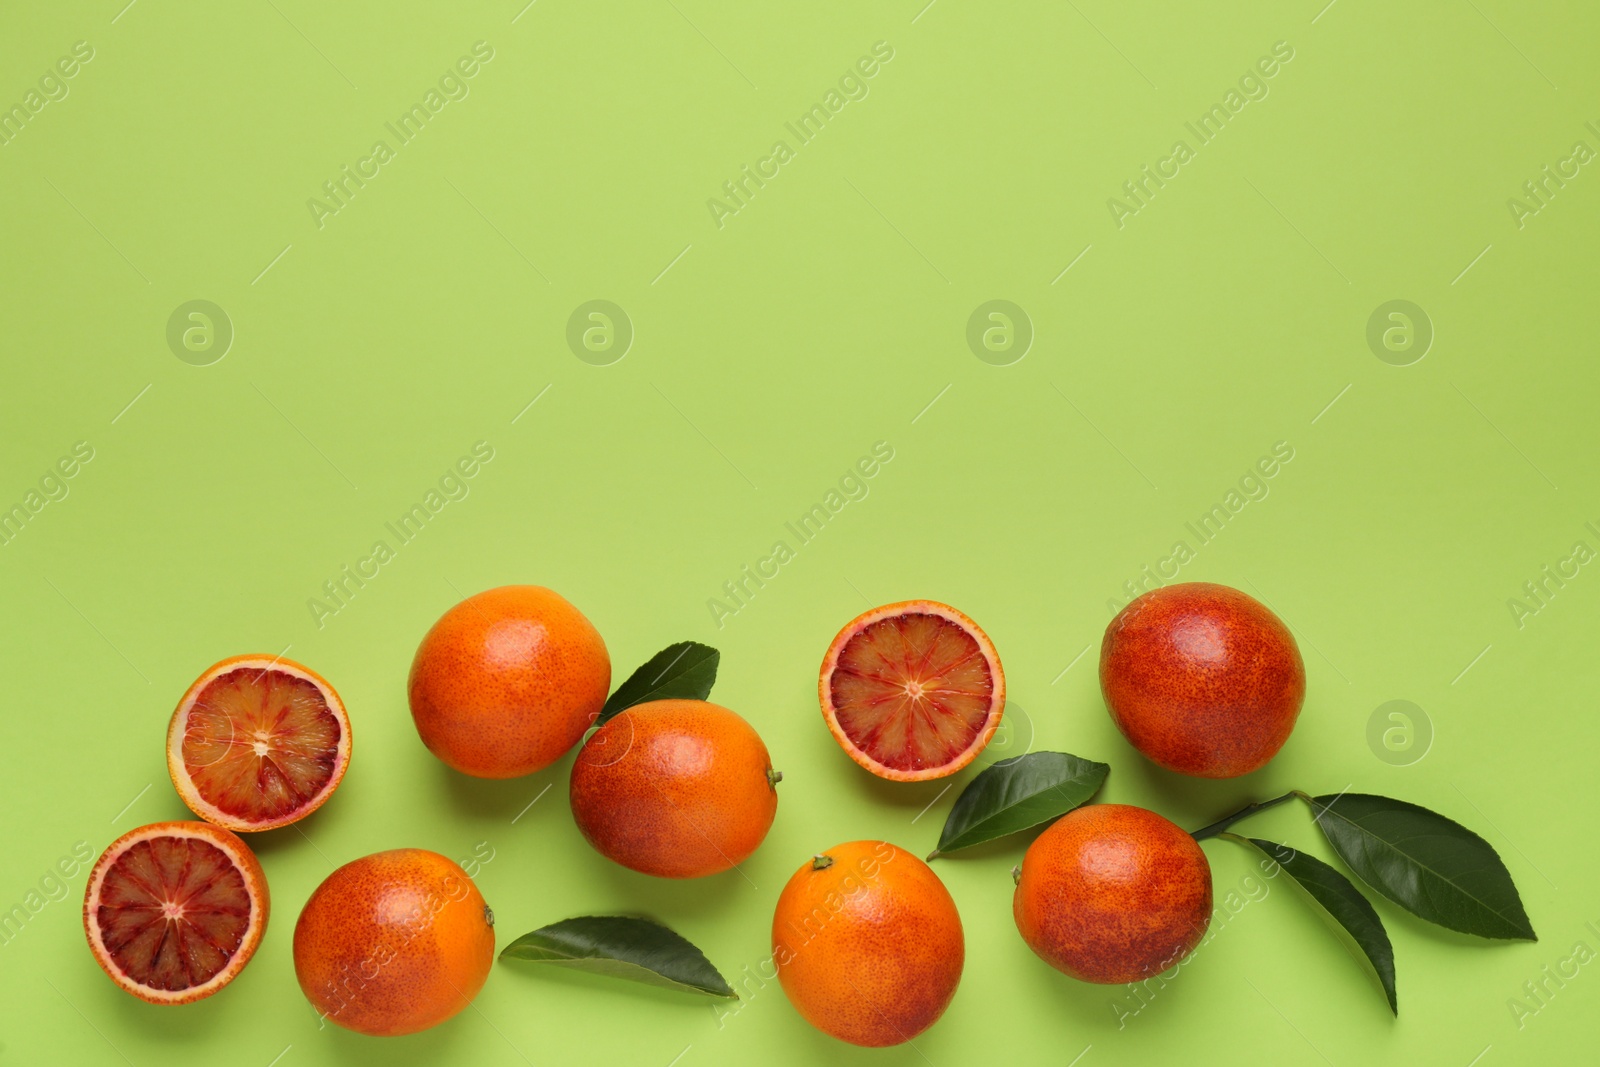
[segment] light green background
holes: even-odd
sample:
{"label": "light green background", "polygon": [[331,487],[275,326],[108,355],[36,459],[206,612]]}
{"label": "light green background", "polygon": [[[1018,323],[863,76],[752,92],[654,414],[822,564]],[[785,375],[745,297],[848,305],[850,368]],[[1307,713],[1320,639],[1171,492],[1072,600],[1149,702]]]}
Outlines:
{"label": "light green background", "polygon": [[[1506,1003],[1600,924],[1588,819],[1596,808],[1596,577],[1587,565],[1520,627],[1506,602],[1581,541],[1600,550],[1593,316],[1600,177],[1587,165],[1519,228],[1506,202],[1581,141],[1600,150],[1595,11],[1581,4],[1248,2],[1211,14],[1173,3],[747,5],[703,0],[372,5],[362,13],[296,0],[219,5],[110,1],[0,11],[0,105],[19,101],[81,39],[95,55],[0,153],[0,303],[5,331],[0,504],[18,503],[79,440],[95,455],[0,553],[0,659],[6,683],[1,906],[23,905],[58,859],[146,822],[187,816],[166,778],[161,744],[171,707],[195,675],[225,654],[285,651],[331,678],[351,708],[355,758],[337,797],[300,827],[255,837],[276,909],[258,956],[232,988],[195,1007],[156,1009],[118,992],[93,964],[80,932],[81,870],[0,949],[0,1062],[26,1064],[612,1063],[1119,1062],[1541,1063],[1593,1058],[1600,973],[1590,964],[1519,1025]],[[841,755],[816,714],[815,670],[834,631],[870,603],[943,598],[977,618],[1001,650],[1013,703],[1001,753],[1059,748],[1114,764],[1103,799],[1150,805],[1190,828],[1285,788],[1377,791],[1428,805],[1484,833],[1513,871],[1541,942],[1487,947],[1379,906],[1396,946],[1401,1017],[1286,884],[1242,908],[1149,1007],[1119,1030],[1108,989],[1051,972],[1014,934],[1009,873],[1027,836],[937,863],[967,926],[966,978],[950,1010],[912,1049],[854,1051],[806,1027],[774,984],[757,985],[776,894],[805,856],[843,840],[877,836],[925,853],[960,786],[880,784]],[[564,797],[570,758],[528,780],[480,783],[449,772],[418,743],[405,706],[404,673],[429,623],[465,593],[512,581],[555,587],[605,634],[619,678],[668,641],[695,637],[723,650],[717,697],[757,725],[786,776],[774,831],[739,874],[667,884],[607,864],[576,833]],[[407,844],[468,858],[480,844],[501,941],[571,914],[646,909],[684,933],[748,993],[736,1016],[684,997],[526,966],[498,965],[473,1009],[435,1031],[382,1045],[318,1023],[291,971],[292,923],[312,888],[339,862]],[[1119,738],[1102,708],[1093,666],[1110,599],[1182,538],[1196,551],[1180,576],[1235,584],[1274,604],[1301,637],[1310,691],[1296,735],[1269,768],[1238,782],[1193,782],[1153,769]],[[321,230],[306,205],[480,39],[494,59]],[[895,458],[743,608],[716,626],[707,604],[880,440]],[[337,614],[316,622],[306,603],[378,538],[479,440],[495,458]],[[595,298],[626,308],[637,335],[620,363],[588,366],[564,342],[570,312]],[[1367,317],[1393,298],[1424,307],[1437,335],[1420,363],[1391,367],[1366,347]],[[168,316],[195,298],[224,307],[237,334],[220,363],[188,366],[165,343]],[[993,367],[967,349],[967,316],[991,298],[1019,304],[1036,333],[1025,359]],[[1368,716],[1394,698],[1419,704],[1436,734],[1424,758],[1399,767],[1368,748]],[[1281,40],[1294,55],[1210,145],[1185,130]],[[785,130],[881,40],[894,56],[807,146]],[[1281,440],[1294,458],[1203,548],[1186,530]],[[1182,138],[1196,157],[1119,230],[1106,201]],[[781,138],[795,157],[719,230],[705,202]],[[1251,829],[1327,856],[1303,809],[1282,808]],[[1222,840],[1208,845],[1220,898],[1251,871],[1254,857]]]}

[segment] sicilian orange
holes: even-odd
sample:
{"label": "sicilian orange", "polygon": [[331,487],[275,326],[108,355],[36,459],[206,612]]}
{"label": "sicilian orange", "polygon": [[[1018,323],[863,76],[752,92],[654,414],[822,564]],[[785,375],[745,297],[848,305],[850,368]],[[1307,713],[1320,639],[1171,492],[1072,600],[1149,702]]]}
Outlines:
{"label": "sicilian orange", "polygon": [[350,761],[352,740],[347,712],[334,688],[317,673],[293,661],[265,655],[240,655],[213,664],[188,688],[170,720],[167,741],[168,772],[182,800],[201,818],[236,832],[271,830],[297,821],[320,807],[340,784]]}
{"label": "sicilian orange", "polygon": [[1006,702],[1002,665],[990,640],[970,618],[950,606],[926,599],[886,605],[860,615],[837,634],[824,659],[819,680],[819,700],[828,729],[853,760],[877,776],[896,781],[917,781],[948,776],[968,765],[991,739],[999,725]]}
{"label": "sicilian orange", "polygon": [[838,846],[803,863],[780,894],[773,921],[773,957],[783,991],[804,1018],[825,1033],[859,1046],[879,1047],[909,1042],[939,1019],[955,995],[964,965],[964,934],[955,904],[939,878],[922,860],[884,841],[857,841]]}
{"label": "sicilian orange", "polygon": [[229,984],[252,958],[265,930],[270,910],[267,882],[256,858],[237,835],[206,822],[177,821],[152,824],[127,832],[106,849],[89,875],[82,915],[86,936],[96,961],[120,988],[154,1004],[184,1004],[210,996]]}
{"label": "sicilian orange", "polygon": [[1106,704],[1117,727],[1142,754],[1169,770],[1209,778],[1234,778],[1261,768],[1283,747],[1295,724],[1307,692],[1304,665],[1292,632],[1271,609],[1241,591],[1223,585],[1195,582],[1161,587],[1141,595],[1120,612],[1107,627],[1101,651],[1100,678]]}
{"label": "sicilian orange", "polygon": [[534,586],[504,586],[473,595],[447,611],[424,636],[413,661],[409,681],[409,704],[422,741],[438,757],[458,771],[481,778],[512,778],[534,773],[558,759],[576,743],[601,710],[610,688],[610,660],[602,637],[578,609],[550,589]]}
{"label": "sicilian orange", "polygon": [[1170,968],[1187,956],[1202,939],[1211,918],[1213,888],[1208,859],[1191,835],[1155,812],[1129,805],[1099,804],[1078,808],[1058,820],[1032,842],[1016,877],[1014,916],[1019,932],[1035,953],[1056,969],[1084,981],[1114,984],[1143,980]]}
{"label": "sicilian orange", "polygon": [[440,1024],[468,1006],[487,978],[494,956],[493,916],[467,872],[446,857],[422,849],[399,849],[369,855],[341,866],[314,891],[297,920],[293,941],[294,966],[301,989],[320,1014],[346,1028],[369,1035],[390,1036],[412,1033]]}
{"label": "sicilian orange", "polygon": [[674,699],[649,702],[626,709],[606,722],[583,746],[573,766],[569,795],[576,823],[587,840],[605,856],[638,872],[666,877],[693,878],[725,871],[744,861],[764,839],[776,814],[778,776],[763,741],[749,723],[727,708],[703,701]]}

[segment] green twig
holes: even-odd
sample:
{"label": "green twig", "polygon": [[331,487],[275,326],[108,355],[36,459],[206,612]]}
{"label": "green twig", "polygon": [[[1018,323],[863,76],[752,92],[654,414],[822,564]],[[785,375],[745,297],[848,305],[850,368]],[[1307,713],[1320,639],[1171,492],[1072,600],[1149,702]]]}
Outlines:
{"label": "green twig", "polygon": [[1190,835],[1198,842],[1210,837],[1215,836],[1226,830],[1236,822],[1303,794],[1298,791],[1292,791],[1281,796],[1262,802],[1250,804],[1240,810],[1194,832]]}

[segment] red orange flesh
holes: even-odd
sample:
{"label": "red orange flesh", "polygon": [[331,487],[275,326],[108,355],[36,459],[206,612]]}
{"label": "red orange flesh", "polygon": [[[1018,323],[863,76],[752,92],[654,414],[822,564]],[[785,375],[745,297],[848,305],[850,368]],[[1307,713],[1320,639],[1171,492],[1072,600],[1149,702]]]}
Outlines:
{"label": "red orange flesh", "polygon": [[167,822],[140,827],[120,837],[102,855],[88,878],[83,915],[86,938],[98,963],[120,988],[154,1004],[183,1004],[212,995],[232,981],[253,956],[266,927],[270,906],[266,881],[257,859],[235,834],[205,822]]}
{"label": "red orange flesh", "polygon": [[170,721],[167,743],[168,771],[182,799],[196,814],[210,822],[240,832],[266,830],[294,823],[320,807],[340,784],[352,751],[348,715],[332,686],[316,672],[290,660],[264,655],[241,655],[218,662],[199,677],[184,695]]}
{"label": "red orange flesh", "polygon": [[825,721],[836,740],[857,763],[880,777],[900,781],[926,780],[951,775],[969,764],[988,743],[999,725],[1005,704],[1004,673],[992,643],[975,622],[951,606],[925,599],[886,605],[862,614],[838,633],[824,658],[819,680],[819,699]]}

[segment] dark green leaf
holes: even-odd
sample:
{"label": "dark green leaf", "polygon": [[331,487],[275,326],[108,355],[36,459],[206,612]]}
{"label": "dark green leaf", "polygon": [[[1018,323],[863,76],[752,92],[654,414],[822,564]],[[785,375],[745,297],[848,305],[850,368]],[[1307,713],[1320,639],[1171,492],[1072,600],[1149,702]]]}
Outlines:
{"label": "dark green leaf", "polygon": [[1344,875],[1328,864],[1308,854],[1265,840],[1239,837],[1230,833],[1225,836],[1250,843],[1280,865],[1343,929],[1365,957],[1380,983],[1393,1013],[1398,1015],[1396,983],[1392,945],[1379,917],[1371,904]]}
{"label": "dark green leaf", "polygon": [[1494,849],[1481,837],[1453,821],[1420,806],[1380,796],[1348,793],[1307,798],[1317,823],[1341,858],[1368,884],[1395,903],[1426,920],[1454,930],[1487,938],[1537,940],[1510,874]]}
{"label": "dark green leaf", "polygon": [[1109,770],[1108,765],[1057,752],[1036,752],[998,762],[977,775],[957,799],[947,819],[936,849],[929,858],[1015,833],[1070,811],[1088,801],[1104,782]]}
{"label": "dark green leaf", "polygon": [[716,677],[720,656],[718,650],[696,642],[684,641],[668,646],[635,671],[611,694],[593,725],[599,726],[626,708],[649,701],[664,699],[707,699]]}
{"label": "dark green leaf", "polygon": [[590,972],[703,995],[737,999],[737,994],[697,947],[667,927],[651,920],[620,916],[584,916],[561,921],[523,935],[502,950],[501,957],[562,964]]}

